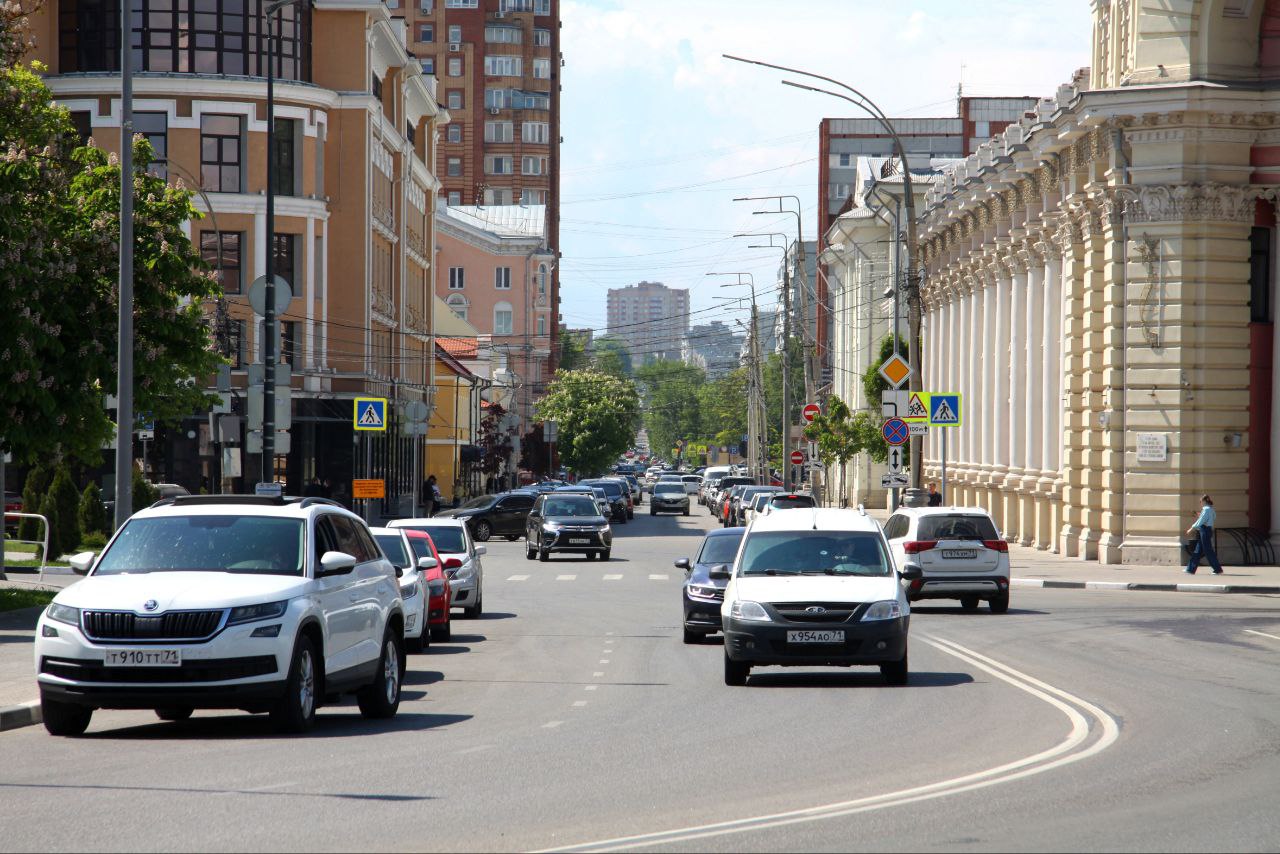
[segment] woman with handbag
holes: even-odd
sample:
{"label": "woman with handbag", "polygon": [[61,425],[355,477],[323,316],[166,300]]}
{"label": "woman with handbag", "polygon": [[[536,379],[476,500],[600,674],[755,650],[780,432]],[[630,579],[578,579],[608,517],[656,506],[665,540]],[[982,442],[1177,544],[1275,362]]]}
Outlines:
{"label": "woman with handbag", "polygon": [[1184,572],[1188,574],[1195,574],[1202,558],[1207,558],[1213,570],[1213,574],[1222,574],[1223,570],[1216,553],[1214,542],[1214,527],[1216,520],[1216,514],[1211,497],[1207,494],[1202,496],[1202,508],[1198,519],[1187,531],[1188,537],[1192,537],[1189,560]]}

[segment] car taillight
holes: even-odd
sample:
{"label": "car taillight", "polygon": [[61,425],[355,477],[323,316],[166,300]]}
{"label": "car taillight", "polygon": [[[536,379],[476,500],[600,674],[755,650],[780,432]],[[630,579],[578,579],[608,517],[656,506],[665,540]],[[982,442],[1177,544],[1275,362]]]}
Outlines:
{"label": "car taillight", "polygon": [[937,541],[911,541],[904,544],[904,551],[908,554],[915,554],[933,549],[937,546]]}
{"label": "car taillight", "polygon": [[1008,552],[1008,545],[1006,541],[1002,540],[988,540],[984,542],[984,546],[989,550],[1000,552]]}

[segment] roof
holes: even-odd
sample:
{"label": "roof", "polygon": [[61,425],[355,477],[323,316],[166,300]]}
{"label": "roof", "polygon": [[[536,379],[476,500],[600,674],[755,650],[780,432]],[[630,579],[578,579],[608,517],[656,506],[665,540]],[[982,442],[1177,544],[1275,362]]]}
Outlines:
{"label": "roof", "polygon": [[772,531],[802,531],[806,530],[833,531],[862,531],[879,533],[881,529],[878,522],[872,517],[862,511],[831,508],[797,508],[777,510],[755,520],[752,525],[753,532]]}
{"label": "roof", "polygon": [[439,339],[437,339],[435,353],[437,360],[449,369],[454,374],[464,379],[476,379],[475,375],[464,366],[443,347]]}
{"label": "roof", "polygon": [[488,206],[442,206],[437,209],[439,213],[462,224],[489,232],[500,237],[530,237],[543,238],[545,233],[546,205],[492,205]]}
{"label": "roof", "polygon": [[474,337],[447,337],[441,336],[436,339],[441,349],[454,358],[460,360],[474,360],[478,358],[478,339]]}

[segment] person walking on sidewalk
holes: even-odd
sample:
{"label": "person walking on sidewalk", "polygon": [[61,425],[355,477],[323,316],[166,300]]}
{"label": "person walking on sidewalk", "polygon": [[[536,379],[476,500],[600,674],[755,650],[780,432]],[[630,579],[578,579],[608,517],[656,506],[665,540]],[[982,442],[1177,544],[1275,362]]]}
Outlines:
{"label": "person walking on sidewalk", "polygon": [[1207,494],[1202,496],[1202,508],[1198,519],[1187,531],[1187,535],[1196,538],[1192,544],[1189,561],[1184,573],[1195,574],[1202,558],[1207,558],[1212,568],[1214,574],[1222,574],[1223,570],[1216,553],[1214,542],[1214,527],[1216,520],[1216,514],[1211,497]]}

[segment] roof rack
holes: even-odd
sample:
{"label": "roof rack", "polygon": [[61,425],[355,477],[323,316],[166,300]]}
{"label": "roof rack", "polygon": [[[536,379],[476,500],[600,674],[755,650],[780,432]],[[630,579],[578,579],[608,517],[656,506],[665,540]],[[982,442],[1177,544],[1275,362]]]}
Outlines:
{"label": "roof rack", "polygon": [[338,502],[318,497],[278,496],[244,495],[232,494],[203,494],[177,496],[161,499],[150,507],[171,506],[228,505],[284,506],[288,504],[299,503],[302,508],[320,503],[341,506]]}

